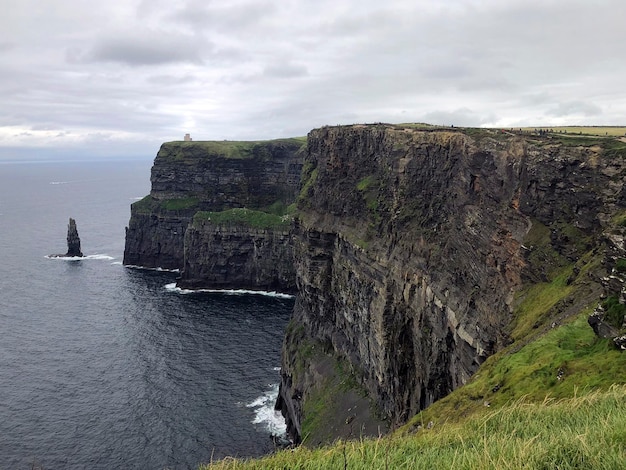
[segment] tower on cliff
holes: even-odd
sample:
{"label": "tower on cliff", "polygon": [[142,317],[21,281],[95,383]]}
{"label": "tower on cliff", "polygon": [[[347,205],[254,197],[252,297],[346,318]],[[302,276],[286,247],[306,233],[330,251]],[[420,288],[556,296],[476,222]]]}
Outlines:
{"label": "tower on cliff", "polygon": [[184,141],[189,142],[187,141],[192,141],[192,139],[189,133],[186,133],[184,137]]}

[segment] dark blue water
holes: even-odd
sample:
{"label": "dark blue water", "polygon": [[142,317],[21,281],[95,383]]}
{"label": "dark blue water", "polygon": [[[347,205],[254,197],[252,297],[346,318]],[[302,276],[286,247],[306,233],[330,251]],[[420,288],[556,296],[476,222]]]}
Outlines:
{"label": "dark blue water", "polygon": [[[136,162],[32,163],[20,164],[0,163],[0,407],[0,469],[29,469],[34,465],[45,469],[120,468],[196,468],[200,463],[227,456],[255,456],[271,451],[270,431],[280,431],[280,420],[270,411],[276,388],[282,334],[294,302],[290,299],[255,295],[181,294],[165,287],[175,281],[176,274],[124,268],[121,264],[124,244],[124,228],[128,222],[131,202],[149,192],[150,161]],[[68,217],[76,218],[85,260],[48,259],[45,255],[64,252]]]}

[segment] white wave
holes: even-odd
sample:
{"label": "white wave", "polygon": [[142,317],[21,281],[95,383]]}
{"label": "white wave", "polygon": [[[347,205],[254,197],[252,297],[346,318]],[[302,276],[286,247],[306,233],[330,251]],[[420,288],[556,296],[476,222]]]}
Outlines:
{"label": "white wave", "polygon": [[156,271],[161,272],[167,272],[180,273],[180,269],[169,269],[158,267],[149,267],[134,265],[125,265],[126,268],[144,270]]}
{"label": "white wave", "polygon": [[48,184],[53,185],[60,185],[67,184],[70,182],[66,181],[53,181]]}
{"label": "white wave", "polygon": [[130,200],[137,201],[142,199],[145,197],[134,197],[130,198]]}
{"label": "white wave", "polygon": [[228,295],[260,295],[277,298],[291,299],[295,296],[288,294],[271,291],[262,291],[239,289],[235,290],[231,289],[184,289],[177,286],[176,283],[173,283],[165,285],[165,289],[169,291],[181,294],[206,293],[218,293]]}
{"label": "white wave", "polygon": [[85,257],[86,259],[103,260],[111,260],[115,259],[115,258],[106,254],[95,254],[93,255],[89,255]]}
{"label": "white wave", "polygon": [[48,259],[67,260],[71,261],[84,260],[111,260],[115,259],[115,258],[106,254],[95,254],[93,255],[89,255],[81,257],[71,257],[60,255],[47,255],[44,257]]}
{"label": "white wave", "polygon": [[272,435],[281,436],[286,436],[286,424],[282,414],[274,409],[275,402],[278,396],[278,384],[271,384],[270,389],[250,403],[245,406],[249,408],[254,408],[254,413],[255,417],[252,421],[253,424],[263,424]]}
{"label": "white wave", "polygon": [[112,262],[111,265],[123,265],[123,262],[121,261],[114,261],[116,262]]}

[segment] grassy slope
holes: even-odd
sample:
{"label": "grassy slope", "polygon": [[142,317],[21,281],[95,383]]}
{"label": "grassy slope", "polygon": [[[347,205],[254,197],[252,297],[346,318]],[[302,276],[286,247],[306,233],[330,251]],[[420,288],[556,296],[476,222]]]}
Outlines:
{"label": "grassy slope", "polygon": [[330,447],[312,450],[304,447],[278,453],[259,460],[240,461],[227,459],[204,468],[225,469],[369,469],[520,469],[612,469],[623,468],[626,457],[626,386],[614,386],[608,390],[561,400],[547,399],[541,402],[517,401],[497,410],[493,409],[457,424],[437,425],[421,431],[416,435],[399,435],[360,441],[339,442]]}

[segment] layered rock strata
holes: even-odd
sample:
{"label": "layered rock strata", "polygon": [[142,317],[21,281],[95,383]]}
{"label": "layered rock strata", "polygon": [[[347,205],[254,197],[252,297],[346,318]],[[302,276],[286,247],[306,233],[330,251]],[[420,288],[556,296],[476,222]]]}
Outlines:
{"label": "layered rock strata", "polygon": [[[299,214],[293,228],[295,265],[298,291],[293,318],[284,340],[280,391],[277,407],[283,411],[292,437],[297,441],[316,431],[306,424],[314,411],[311,405],[324,387],[324,378],[313,350],[347,365],[371,399],[373,412],[395,426],[467,381],[485,359],[508,343],[507,327],[512,318],[515,294],[524,281],[540,281],[545,278],[542,248],[524,244],[530,232],[546,230],[550,254],[573,262],[599,240],[606,221],[626,206],[626,158],[610,155],[603,147],[489,131],[423,130],[399,126],[374,125],[320,128],[309,133]],[[351,412],[339,409],[335,422],[349,421]]]}
{"label": "layered rock strata", "polygon": [[[131,206],[131,217],[126,232],[124,264],[146,267],[182,270],[182,282],[189,287],[235,287],[264,288],[272,286],[293,288],[294,278],[292,255],[282,228],[276,233],[271,227],[262,231],[240,219],[236,225],[230,222],[193,224],[195,214],[211,212],[221,213],[238,207],[278,213],[294,201],[297,194],[302,163],[302,139],[284,139],[264,142],[173,142],[162,144],[151,171],[151,194]],[[234,233],[227,242],[223,234],[229,230]],[[193,226],[193,234],[186,236],[188,229]],[[276,269],[269,269],[271,263]]]}

